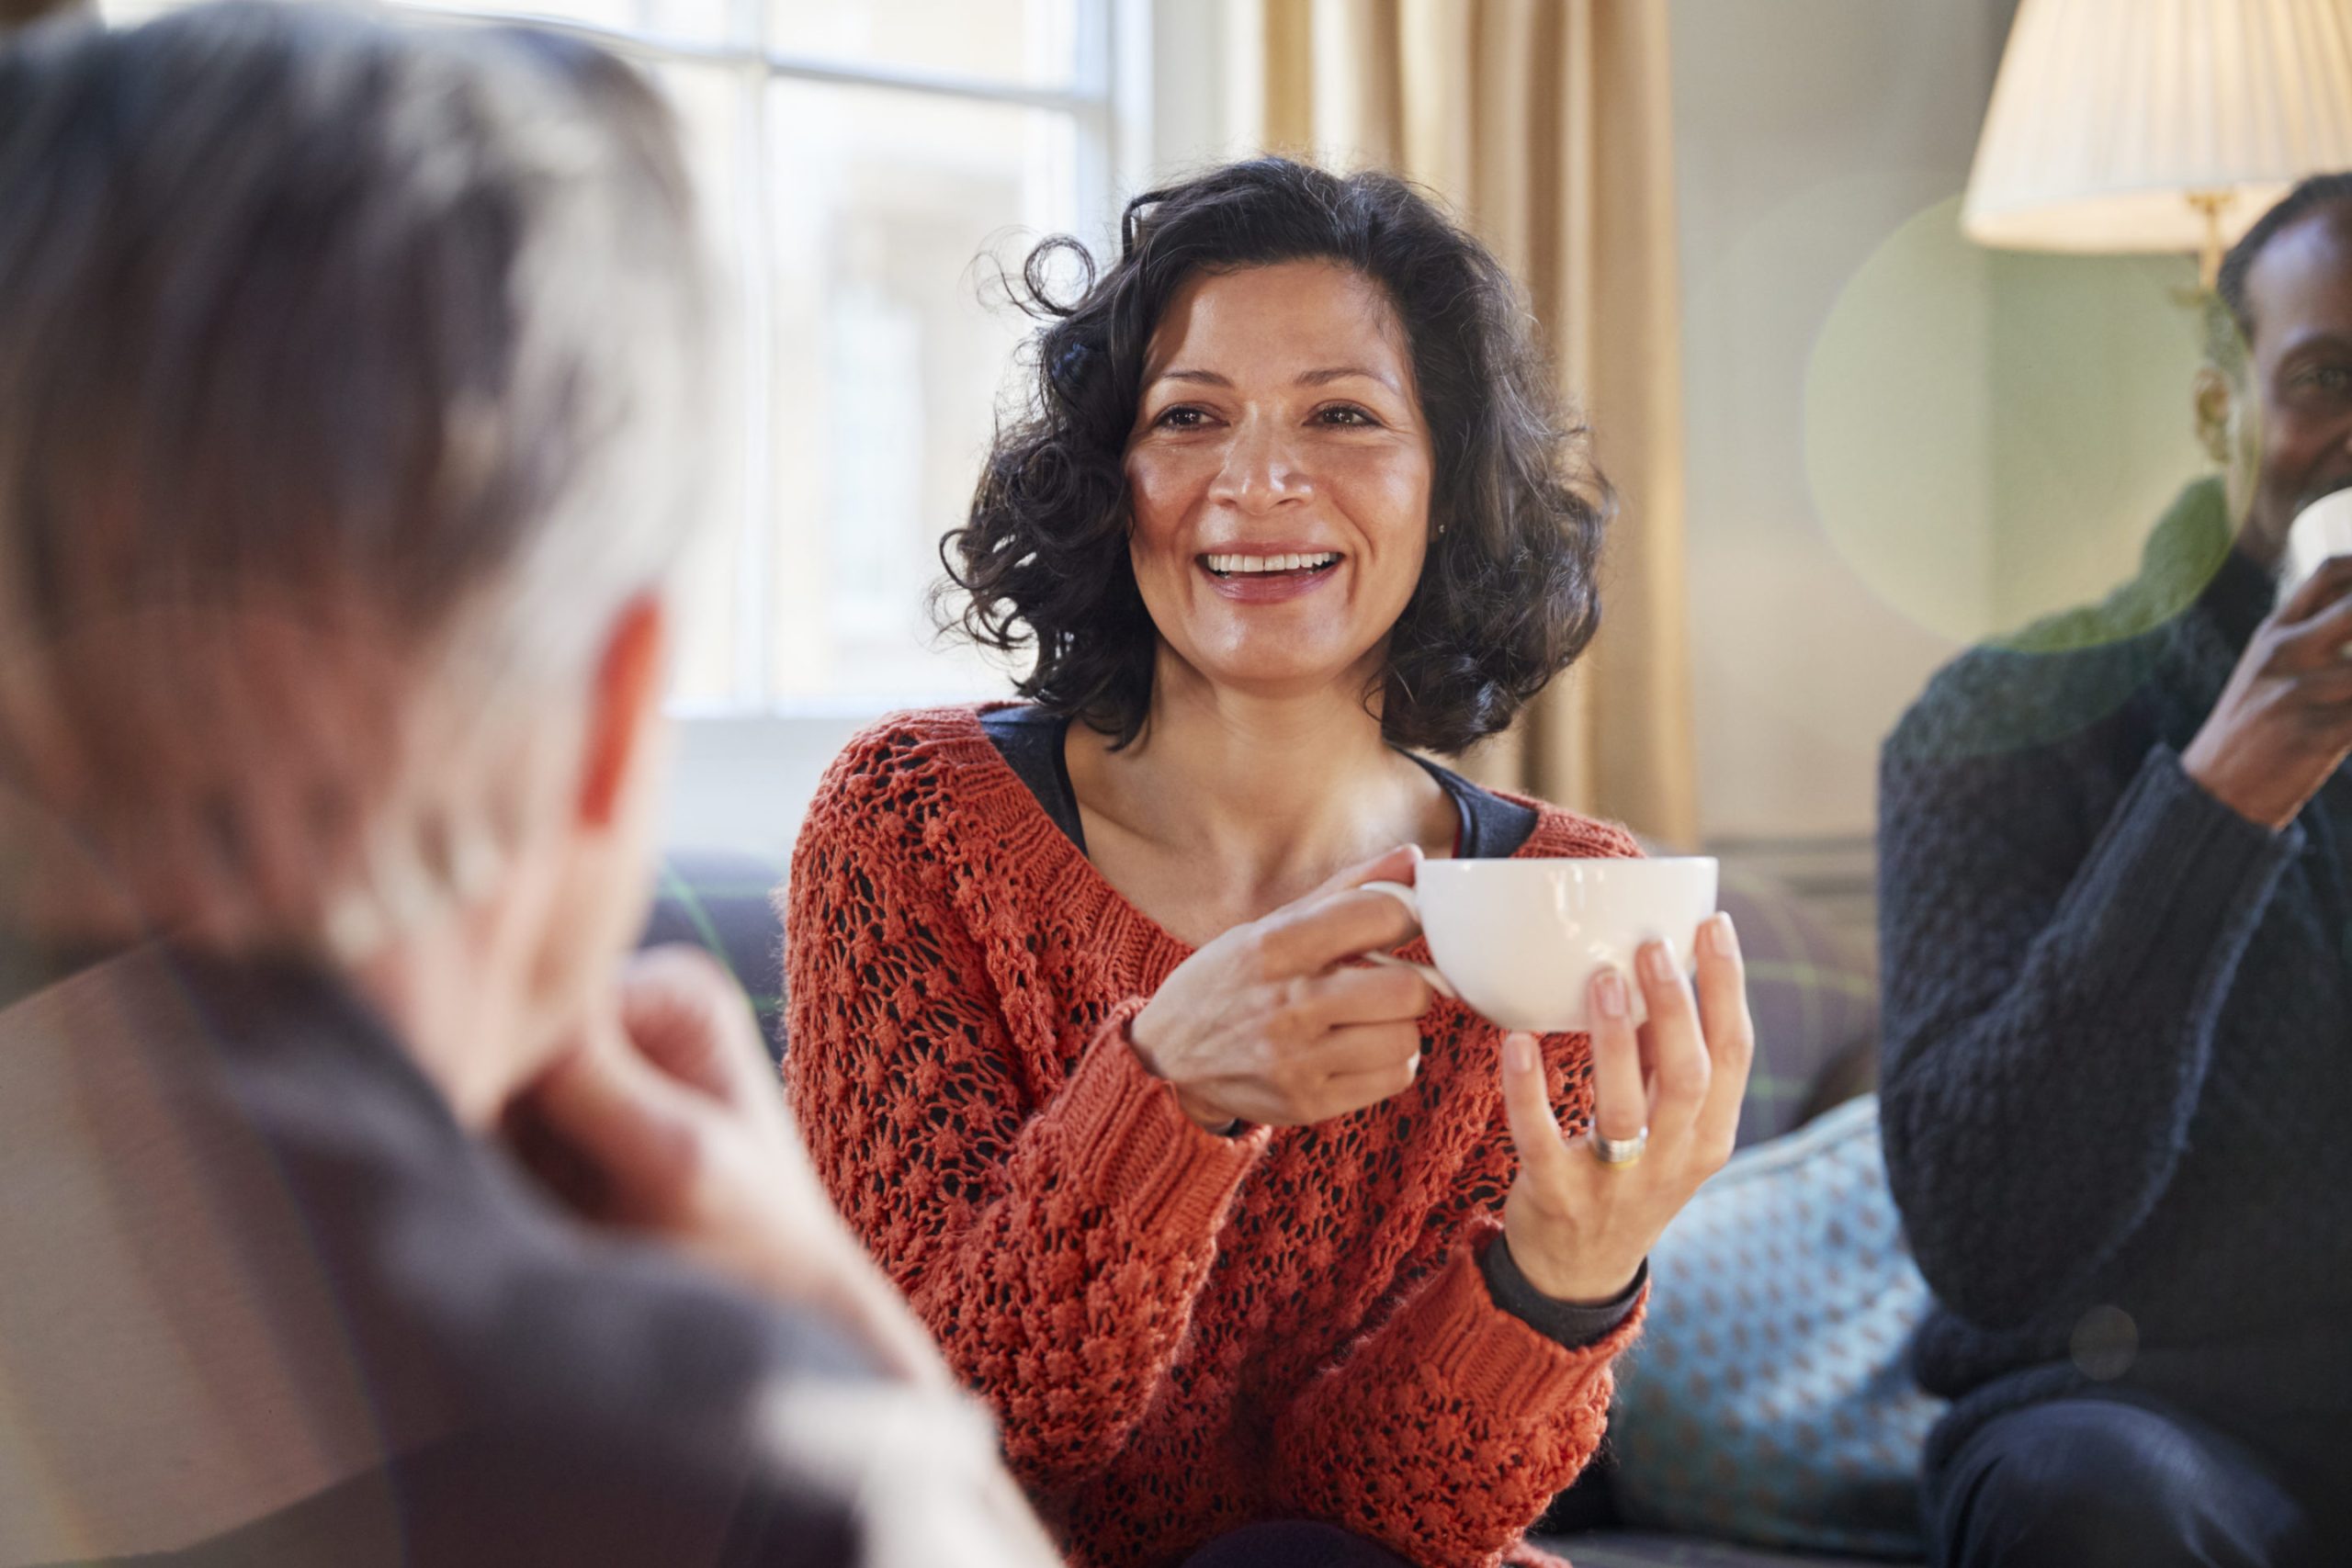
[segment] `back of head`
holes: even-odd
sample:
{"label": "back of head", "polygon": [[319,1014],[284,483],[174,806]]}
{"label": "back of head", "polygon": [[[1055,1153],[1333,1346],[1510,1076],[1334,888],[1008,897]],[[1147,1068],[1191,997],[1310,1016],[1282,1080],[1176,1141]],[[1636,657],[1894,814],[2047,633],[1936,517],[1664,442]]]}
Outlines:
{"label": "back of head", "polygon": [[412,28],[368,11],[242,2],[193,9],[125,32],[57,24],[0,48],[0,872],[43,931],[108,938],[164,926],[221,945],[363,947],[421,901],[489,874],[528,809],[521,756],[542,739],[617,609],[670,572],[689,515],[706,305],[685,182],[667,113],[636,74],[596,50],[520,29]]}

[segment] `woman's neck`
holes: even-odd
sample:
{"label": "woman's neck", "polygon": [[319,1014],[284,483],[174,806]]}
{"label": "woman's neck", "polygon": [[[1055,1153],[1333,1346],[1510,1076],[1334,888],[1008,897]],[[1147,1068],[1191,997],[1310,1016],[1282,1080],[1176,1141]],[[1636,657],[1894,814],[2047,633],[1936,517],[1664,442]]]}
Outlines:
{"label": "woman's neck", "polygon": [[1450,852],[1455,822],[1453,804],[1422,768],[1387,744],[1352,681],[1310,692],[1257,694],[1217,688],[1163,657],[1146,728],[1136,743],[1114,752],[1105,738],[1073,725],[1066,752],[1092,861],[1115,887],[1180,937],[1197,942],[1303,896],[1341,869],[1408,841],[1435,855]]}

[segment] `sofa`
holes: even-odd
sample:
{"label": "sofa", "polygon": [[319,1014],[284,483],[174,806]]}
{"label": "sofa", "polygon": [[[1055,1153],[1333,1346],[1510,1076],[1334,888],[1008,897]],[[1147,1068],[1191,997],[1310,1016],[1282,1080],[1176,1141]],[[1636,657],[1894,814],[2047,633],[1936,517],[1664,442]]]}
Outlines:
{"label": "sofa", "polygon": [[[1743,1150],[1781,1139],[1875,1085],[1876,985],[1867,960],[1791,896],[1767,883],[1726,872],[1720,901],[1734,915],[1747,959],[1758,1047],[1737,1137]],[[771,895],[786,871],[782,863],[727,851],[680,850],[664,856],[646,942],[694,942],[721,958],[743,985],[779,1056],[783,1048],[781,932]],[[1683,1533],[1631,1528],[1625,1519],[1611,1447],[1547,1516],[1535,1540],[1581,1568],[1780,1568],[1855,1562],[1853,1558],[1775,1551]]]}

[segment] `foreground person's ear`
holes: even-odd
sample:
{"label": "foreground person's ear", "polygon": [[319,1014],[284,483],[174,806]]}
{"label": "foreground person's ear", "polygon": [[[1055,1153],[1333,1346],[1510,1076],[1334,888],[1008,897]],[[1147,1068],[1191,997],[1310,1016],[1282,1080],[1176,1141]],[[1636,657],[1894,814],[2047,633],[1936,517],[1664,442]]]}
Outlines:
{"label": "foreground person's ear", "polygon": [[628,601],[616,616],[595,671],[585,728],[577,809],[581,824],[603,829],[615,824],[646,748],[655,743],[668,645],[668,615],[659,595],[648,592]]}

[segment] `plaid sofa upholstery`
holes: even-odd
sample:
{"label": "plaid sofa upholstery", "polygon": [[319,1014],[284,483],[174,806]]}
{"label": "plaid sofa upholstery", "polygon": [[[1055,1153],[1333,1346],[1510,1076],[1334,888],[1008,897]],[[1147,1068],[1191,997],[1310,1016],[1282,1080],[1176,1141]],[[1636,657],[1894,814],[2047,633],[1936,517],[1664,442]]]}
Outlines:
{"label": "plaid sofa upholstery", "polygon": [[1831,1106],[1875,1087],[1878,1012],[1876,975],[1855,946],[1784,891],[1758,879],[1726,872],[1719,891],[1719,906],[1733,916],[1747,966],[1749,1004],[1757,1031],[1757,1049],[1736,1138],[1741,1148],[1788,1133]]}

